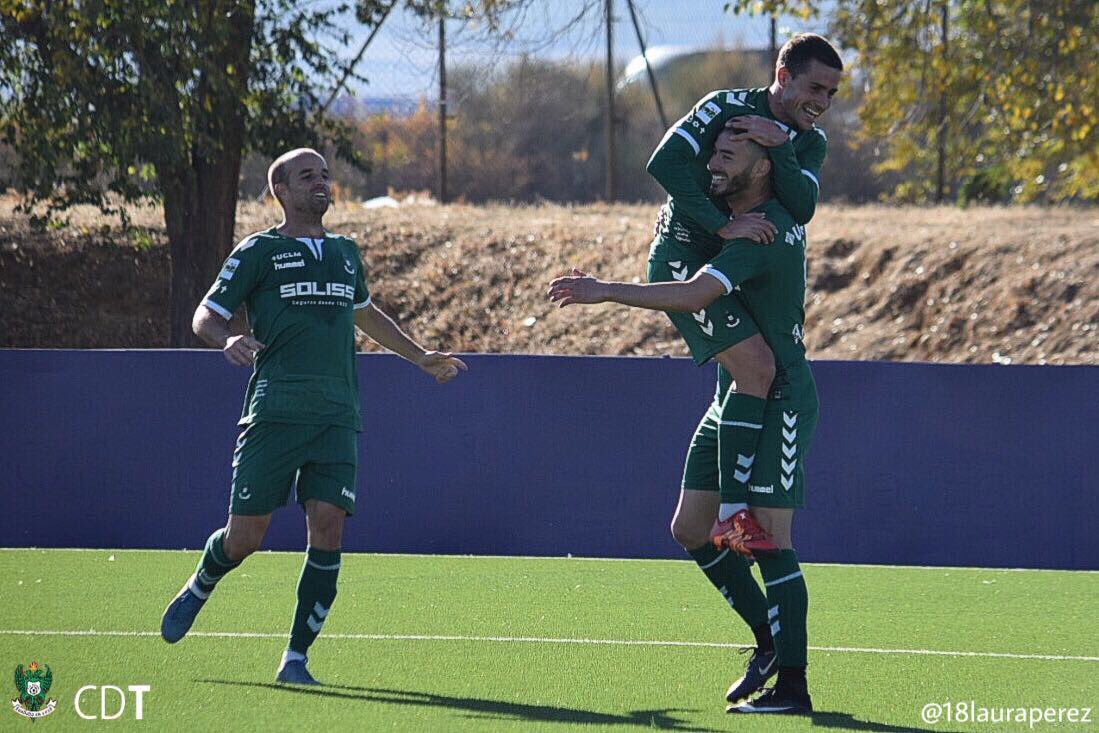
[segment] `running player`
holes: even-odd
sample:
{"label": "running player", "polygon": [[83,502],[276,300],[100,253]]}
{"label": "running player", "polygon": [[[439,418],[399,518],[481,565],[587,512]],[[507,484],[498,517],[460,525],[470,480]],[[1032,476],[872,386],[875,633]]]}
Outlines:
{"label": "running player", "polygon": [[[193,318],[194,331],[206,342],[222,350],[231,365],[254,367],[245,399],[234,456],[228,523],[209,537],[197,569],[163,613],[161,636],[171,644],[183,639],[219,581],[260,547],[274,510],[286,504],[292,485],[307,517],[308,547],[300,577],[288,645],[275,677],[280,683],[319,684],[307,669],[307,652],[322,628],[336,597],[344,519],[354,512],[356,499],[357,437],[361,424],[355,356],[355,325],[376,342],[413,363],[444,384],[467,366],[450,354],[424,350],[372,303],[355,242],[326,231],[321,223],[332,196],[328,167],[323,157],[311,149],[295,149],[277,158],[268,170],[269,186],[285,214],[281,225],[247,237],[233,251]],[[240,305],[246,305],[253,335],[231,335],[227,324]]]}

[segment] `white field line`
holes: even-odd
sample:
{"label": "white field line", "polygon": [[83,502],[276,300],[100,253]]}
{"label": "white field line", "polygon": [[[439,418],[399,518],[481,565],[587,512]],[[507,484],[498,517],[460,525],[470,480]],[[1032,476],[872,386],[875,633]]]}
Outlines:
{"label": "white field line", "polygon": [[[609,562],[662,563],[685,563],[694,564],[692,560],[669,558],[606,558],[568,555],[564,556],[480,555],[392,553],[349,553],[345,555],[386,558],[438,558],[476,560],[552,560]],[[802,566],[904,570],[971,570],[994,573],[1012,572],[1035,573],[1090,573],[1099,574],[1099,570],[1078,570],[1035,568],[1012,568],[960,566],[913,565],[813,562],[803,562]],[[200,553],[202,548],[183,549],[99,548],[49,548],[27,547],[0,547],[0,552],[14,551],[104,553]],[[275,551],[268,550],[258,552],[253,556],[290,554],[301,555],[303,551]]]}
{"label": "white field line", "polygon": [[[324,638],[334,640],[379,641],[422,641],[441,642],[445,641],[511,643],[675,647],[730,649],[750,648],[751,645],[711,642],[660,640],[581,639],[575,638],[480,636],[384,634],[355,634],[325,633]],[[999,652],[954,651],[944,650],[809,646],[808,650],[820,652],[994,658],[1035,660],[1099,662],[1099,656],[1042,655]],[[159,631],[67,630],[34,630],[0,629],[0,636],[65,637],[160,637]],[[286,639],[286,633],[246,632],[189,632],[188,637],[230,639],[256,638],[261,639]]]}

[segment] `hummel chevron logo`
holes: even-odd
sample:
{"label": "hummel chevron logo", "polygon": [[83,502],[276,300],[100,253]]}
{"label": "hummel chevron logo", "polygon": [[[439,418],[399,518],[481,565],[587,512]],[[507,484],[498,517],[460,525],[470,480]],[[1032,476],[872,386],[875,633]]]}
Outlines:
{"label": "hummel chevron logo", "polygon": [[782,460],[781,462],[782,472],[788,474],[792,473],[796,465],[796,461],[790,461]]}
{"label": "hummel chevron logo", "polygon": [[[688,268],[682,265],[682,261],[675,261],[667,263],[672,269],[672,275],[675,280],[680,281],[686,281],[688,274]],[[682,270],[678,268],[682,266]]]}
{"label": "hummel chevron logo", "polygon": [[784,444],[782,447],[782,451],[784,455],[788,458],[793,458],[796,452],[796,448],[794,445]]}
{"label": "hummel chevron logo", "polygon": [[731,92],[726,95],[726,103],[729,104],[739,106],[749,106],[746,101],[747,92]]}
{"label": "hummel chevron logo", "polygon": [[747,483],[750,478],[750,473],[748,472],[738,470],[734,472],[734,480],[740,483]]}
{"label": "hummel chevron logo", "polygon": [[794,427],[796,423],[797,419],[797,413],[785,412],[783,414],[783,420],[787,427]]}
{"label": "hummel chevron logo", "polygon": [[791,431],[784,428],[782,432],[783,437],[785,441],[789,443],[793,443],[796,439],[797,433],[796,429]]}
{"label": "hummel chevron logo", "polygon": [[322,627],[330,609],[325,608],[318,602],[316,602],[313,611],[306,620],[307,625],[314,633],[318,633]]}
{"label": "hummel chevron logo", "polygon": [[703,324],[700,329],[708,336],[712,336],[713,332],[713,322],[707,319],[705,308],[697,312],[691,314],[698,323]]}
{"label": "hummel chevron logo", "polygon": [[749,468],[753,465],[755,456],[747,456],[738,453],[737,458],[737,464],[745,468]]}
{"label": "hummel chevron logo", "polygon": [[793,482],[793,477],[782,476],[780,480],[785,490],[788,491],[791,489]]}

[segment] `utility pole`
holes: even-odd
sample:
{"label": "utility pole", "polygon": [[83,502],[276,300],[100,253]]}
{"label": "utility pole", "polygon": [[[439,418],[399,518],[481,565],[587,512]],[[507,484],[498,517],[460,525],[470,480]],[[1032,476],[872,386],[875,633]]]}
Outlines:
{"label": "utility pole", "polygon": [[447,177],[446,141],[447,121],[447,95],[445,49],[445,27],[446,13],[445,6],[440,8],[439,27],[439,148],[439,190],[438,194],[440,203],[444,204],[448,202]]}
{"label": "utility pole", "polygon": [[777,62],[777,19],[773,14],[770,19],[770,33],[769,44],[771,64],[771,72],[772,74]]}
{"label": "utility pole", "polygon": [[647,55],[647,49],[640,31],[639,25],[634,5],[634,0],[627,0],[627,4],[638,43],[645,65],[650,86],[663,129],[667,130],[669,125],[659,93],[655,75]]}
{"label": "utility pole", "polygon": [[[945,163],[947,143],[946,137],[947,127],[947,98],[945,85],[940,92],[937,133],[938,158],[936,188],[936,200],[939,204],[944,201],[946,193],[945,172]],[[948,2],[944,1],[941,7],[942,52],[945,61],[949,51],[948,26]]]}
{"label": "utility pole", "polygon": [[613,0],[605,0],[606,48],[606,142],[607,149],[606,166],[606,188],[605,197],[607,201],[615,201],[617,190],[615,166],[615,137],[614,122],[615,116],[614,93],[613,25]]}

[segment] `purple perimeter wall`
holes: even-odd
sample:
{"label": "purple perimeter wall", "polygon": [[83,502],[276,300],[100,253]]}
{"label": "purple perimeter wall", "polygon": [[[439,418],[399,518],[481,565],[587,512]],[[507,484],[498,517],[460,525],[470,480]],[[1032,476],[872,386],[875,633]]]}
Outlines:
{"label": "purple perimeter wall", "polygon": [[[365,431],[360,437],[359,508],[344,535],[349,551],[685,558],[668,531],[686,445],[713,392],[714,368],[697,369],[686,359],[470,355],[470,373],[443,387],[392,355],[369,354],[359,358]],[[1099,484],[1091,464],[1099,445],[1099,367],[974,366],[852,362],[814,363],[822,404],[821,420],[808,460],[808,505],[795,522],[795,541],[804,560],[830,562],[1099,569]],[[0,350],[0,454],[4,460],[0,546],[198,548],[226,516],[231,456],[246,375],[210,351],[60,351]],[[305,545],[302,513],[294,505],[276,513],[266,547],[295,550]]]}

